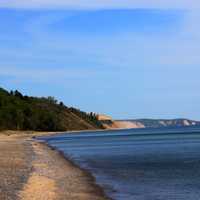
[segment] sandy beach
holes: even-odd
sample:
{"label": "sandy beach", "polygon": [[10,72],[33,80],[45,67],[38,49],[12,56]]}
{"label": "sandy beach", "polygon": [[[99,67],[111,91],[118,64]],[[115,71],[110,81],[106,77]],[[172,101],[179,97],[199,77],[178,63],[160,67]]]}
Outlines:
{"label": "sandy beach", "polygon": [[30,134],[11,134],[7,132],[5,133],[1,133],[0,138],[0,199],[3,200],[63,200],[102,200],[107,199],[104,194],[102,189],[96,185],[93,177],[88,173],[80,169],[72,163],[64,158],[59,152],[51,149],[47,146],[32,139],[32,137],[36,133]]}

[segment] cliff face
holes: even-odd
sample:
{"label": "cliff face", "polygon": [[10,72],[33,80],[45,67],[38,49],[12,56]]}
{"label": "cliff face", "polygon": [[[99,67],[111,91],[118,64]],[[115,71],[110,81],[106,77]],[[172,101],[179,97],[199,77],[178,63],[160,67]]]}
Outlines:
{"label": "cliff face", "polygon": [[169,119],[171,120],[165,119],[146,119],[128,120],[114,120],[106,118],[102,118],[100,119],[106,129],[115,129],[122,128],[120,129],[133,128],[155,128],[170,127],[174,127],[193,126],[200,126],[200,122],[198,121],[191,120],[187,119]]}
{"label": "cliff face", "polygon": [[145,128],[143,124],[139,122],[123,121],[108,120],[104,120],[103,122],[102,120],[102,123],[106,129],[118,129],[122,128],[120,129],[135,128]]}
{"label": "cliff face", "polygon": [[129,120],[134,123],[137,122],[138,122],[144,125],[145,128],[155,128],[170,127],[174,127],[191,126],[196,126],[200,125],[200,122],[198,121],[191,120],[187,119],[169,119],[171,120],[165,119],[157,119],[159,120],[153,119],[141,119],[137,120]]}

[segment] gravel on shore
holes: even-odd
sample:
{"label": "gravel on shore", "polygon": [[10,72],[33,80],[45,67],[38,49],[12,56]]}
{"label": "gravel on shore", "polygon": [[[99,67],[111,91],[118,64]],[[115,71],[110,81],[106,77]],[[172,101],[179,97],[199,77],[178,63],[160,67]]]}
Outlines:
{"label": "gravel on shore", "polygon": [[106,200],[103,190],[95,184],[94,178],[88,173],[80,169],[72,163],[64,158],[60,153],[50,148],[44,144],[31,139],[31,137],[26,135],[20,135],[22,136],[14,135],[7,136],[0,134],[0,199],[3,200],[71,200]]}

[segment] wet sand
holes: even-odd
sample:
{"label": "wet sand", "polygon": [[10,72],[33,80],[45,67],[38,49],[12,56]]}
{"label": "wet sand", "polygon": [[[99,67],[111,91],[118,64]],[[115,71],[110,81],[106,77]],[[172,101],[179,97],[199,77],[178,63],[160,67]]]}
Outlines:
{"label": "wet sand", "polygon": [[64,158],[61,154],[42,143],[37,142],[30,137],[33,135],[21,134],[22,135],[14,134],[8,136],[1,133],[0,137],[0,199],[3,200],[50,200],[103,200],[107,199],[104,194],[102,189],[96,185],[93,177],[88,173],[80,169],[72,163]]}

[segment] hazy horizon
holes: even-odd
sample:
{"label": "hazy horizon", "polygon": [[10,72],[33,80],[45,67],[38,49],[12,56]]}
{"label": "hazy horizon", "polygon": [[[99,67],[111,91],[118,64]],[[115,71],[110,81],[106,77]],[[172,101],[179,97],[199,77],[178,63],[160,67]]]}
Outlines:
{"label": "hazy horizon", "polygon": [[167,119],[180,118],[186,118],[200,120],[200,109],[199,105],[200,99],[199,87],[200,61],[199,53],[200,47],[199,9],[200,5],[199,1],[173,1],[163,2],[142,0],[133,2],[129,0],[116,2],[112,1],[94,1],[86,3],[77,0],[73,1],[35,0],[30,2],[19,0],[9,0],[0,4],[0,18],[2,22],[0,29],[0,86],[9,90],[18,90],[25,94],[33,96],[53,96],[67,105],[77,107],[83,110],[109,115],[116,119],[161,118]]}

